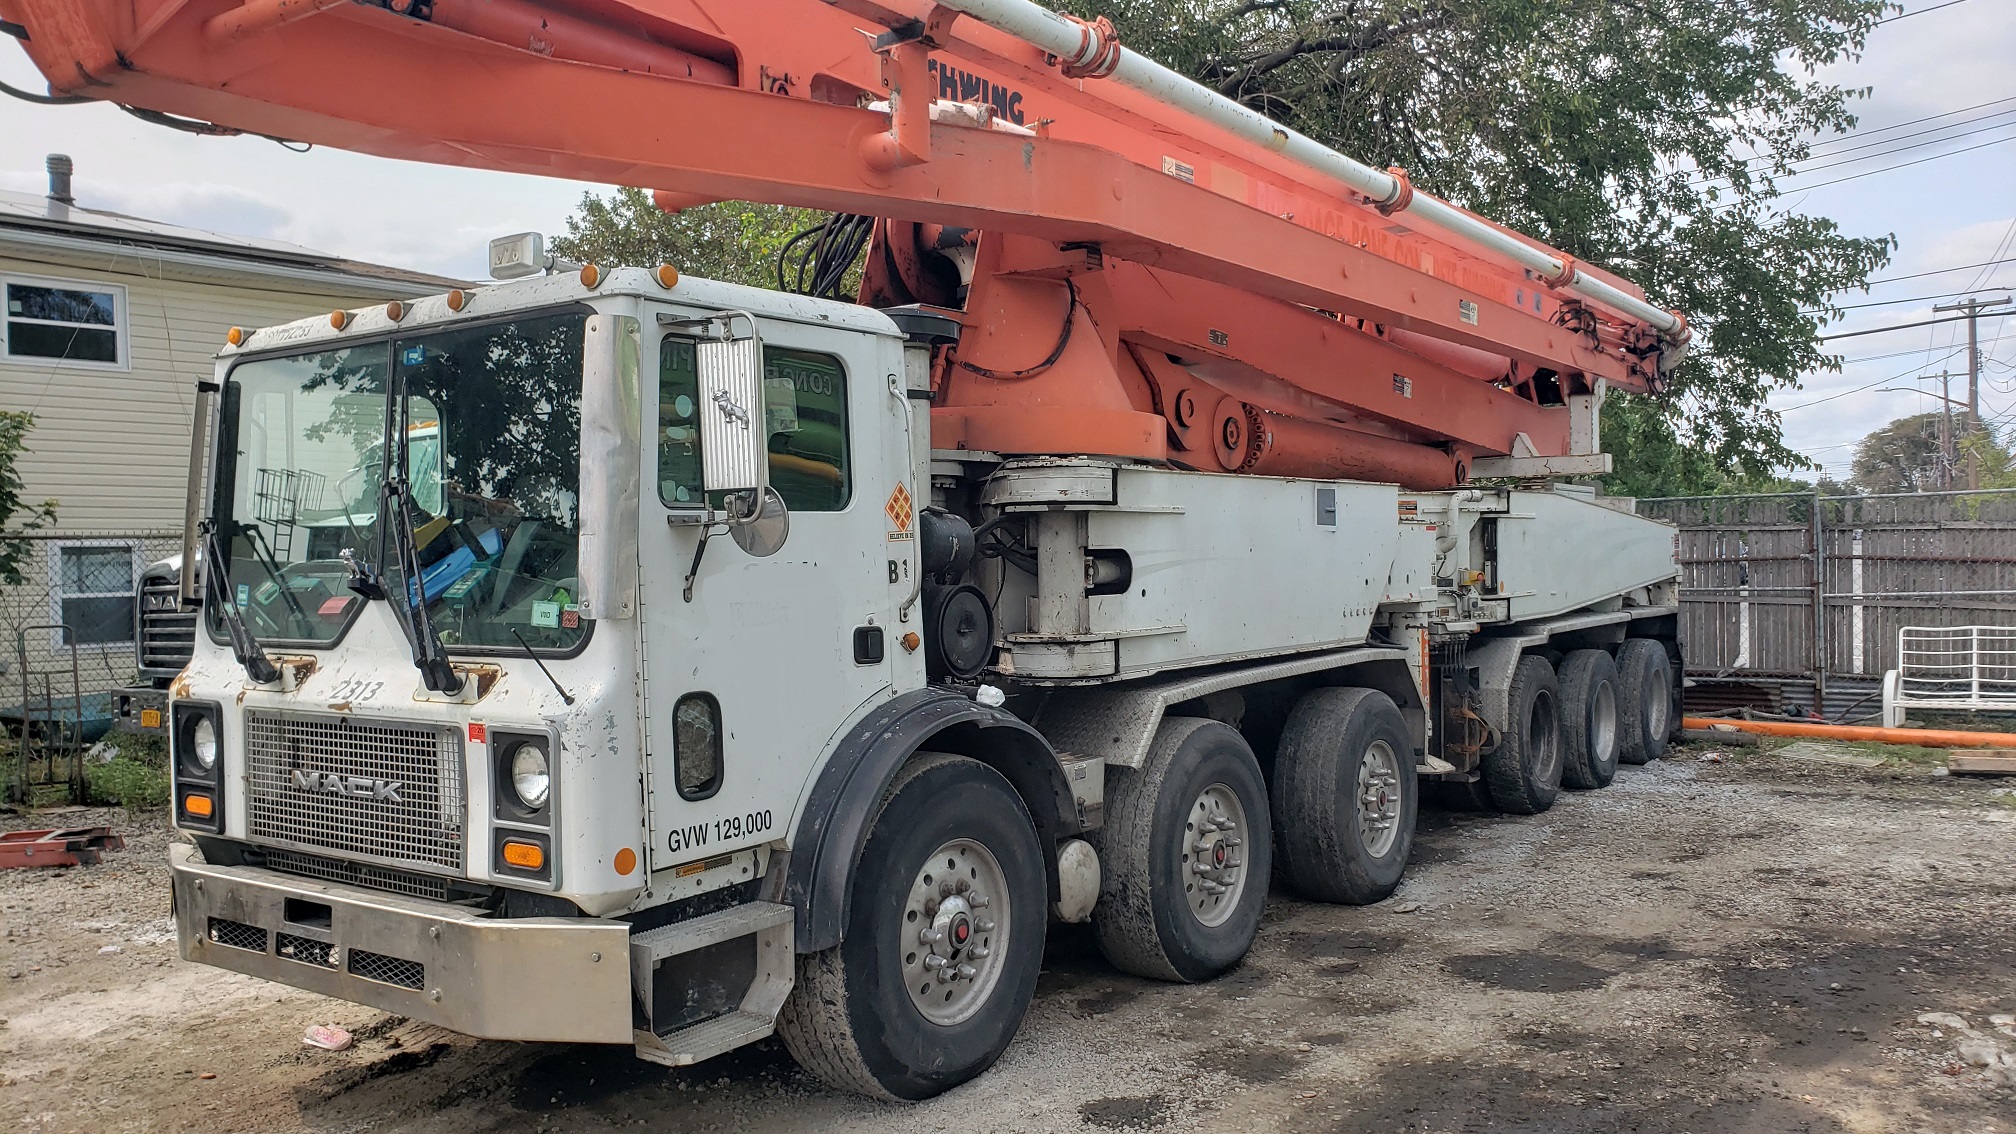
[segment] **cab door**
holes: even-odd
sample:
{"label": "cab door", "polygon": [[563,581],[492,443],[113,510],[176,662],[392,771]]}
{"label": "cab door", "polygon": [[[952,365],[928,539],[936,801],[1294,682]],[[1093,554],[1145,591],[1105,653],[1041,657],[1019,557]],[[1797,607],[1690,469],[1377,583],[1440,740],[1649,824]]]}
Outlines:
{"label": "cab door", "polygon": [[701,484],[700,424],[693,334],[676,324],[655,345],[656,396],[646,398],[647,444],[640,554],[651,865],[656,870],[788,837],[794,809],[822,753],[845,726],[883,698],[922,683],[922,659],[902,649],[898,610],[915,587],[914,484],[909,483],[908,402],[901,395],[901,340],[872,332],[759,319],[764,346],[764,413],[770,481],[789,508],[789,537],[779,551],[762,558],[742,550],[720,524],[710,525]]}

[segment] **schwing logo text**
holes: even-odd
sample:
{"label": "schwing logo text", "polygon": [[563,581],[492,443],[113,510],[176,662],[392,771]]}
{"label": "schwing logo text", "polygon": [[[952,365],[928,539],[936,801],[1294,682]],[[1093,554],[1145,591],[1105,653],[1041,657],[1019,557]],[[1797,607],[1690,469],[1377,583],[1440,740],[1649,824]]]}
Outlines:
{"label": "schwing logo text", "polygon": [[990,104],[999,116],[1017,125],[1026,125],[1022,92],[1001,86],[986,79],[940,63],[937,59],[927,60],[927,68],[936,77],[938,84],[938,97],[946,101]]}

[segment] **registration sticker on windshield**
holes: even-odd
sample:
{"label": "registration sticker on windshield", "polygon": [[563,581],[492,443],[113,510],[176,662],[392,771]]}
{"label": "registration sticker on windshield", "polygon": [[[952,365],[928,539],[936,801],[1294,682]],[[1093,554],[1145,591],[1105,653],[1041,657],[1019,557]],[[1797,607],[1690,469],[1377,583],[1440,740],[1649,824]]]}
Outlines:
{"label": "registration sticker on windshield", "polygon": [[543,628],[559,628],[562,603],[547,601],[535,601],[532,605],[531,626]]}
{"label": "registration sticker on windshield", "polygon": [[236,586],[236,605],[242,609],[250,606],[250,585],[242,583]]}
{"label": "registration sticker on windshield", "polygon": [[425,362],[426,354],[426,349],[424,345],[415,345],[405,348],[401,353],[401,361],[404,366],[412,367],[421,365]]}

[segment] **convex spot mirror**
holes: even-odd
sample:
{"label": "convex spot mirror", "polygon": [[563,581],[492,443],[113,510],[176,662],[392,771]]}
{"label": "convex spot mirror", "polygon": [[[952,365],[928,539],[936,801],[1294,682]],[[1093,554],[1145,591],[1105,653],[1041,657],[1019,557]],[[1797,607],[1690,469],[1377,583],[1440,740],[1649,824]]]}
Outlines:
{"label": "convex spot mirror", "polygon": [[749,511],[751,497],[730,498],[730,534],[740,548],[754,557],[767,557],[781,550],[789,536],[790,524],[789,512],[780,494],[774,488],[764,487],[752,515]]}

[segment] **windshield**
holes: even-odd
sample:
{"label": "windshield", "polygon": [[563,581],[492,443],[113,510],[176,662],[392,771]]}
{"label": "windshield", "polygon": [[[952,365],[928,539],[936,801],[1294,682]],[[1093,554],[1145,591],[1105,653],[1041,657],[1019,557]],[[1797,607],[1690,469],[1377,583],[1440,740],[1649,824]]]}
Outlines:
{"label": "windshield", "polygon": [[[315,645],[333,644],[363,600],[349,590],[345,552],[388,578],[387,594],[424,597],[443,644],[450,648],[521,651],[522,645],[564,651],[577,647],[588,630],[577,609],[579,408],[585,312],[566,312],[241,364],[230,372],[223,393],[214,511],[228,553],[227,590],[253,633],[264,640]],[[383,481],[388,467],[406,470],[420,580],[398,586],[396,551],[378,539]]]}

